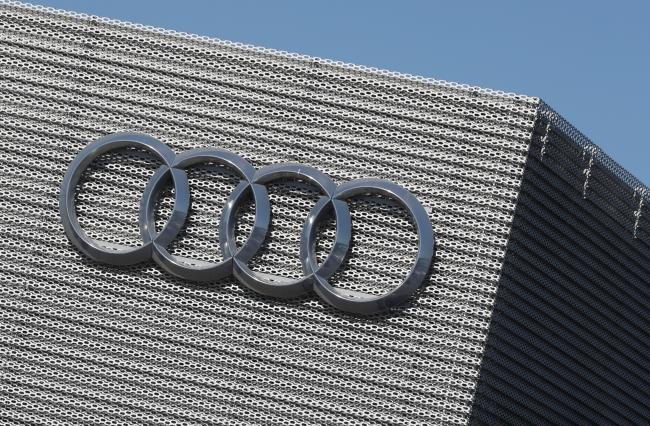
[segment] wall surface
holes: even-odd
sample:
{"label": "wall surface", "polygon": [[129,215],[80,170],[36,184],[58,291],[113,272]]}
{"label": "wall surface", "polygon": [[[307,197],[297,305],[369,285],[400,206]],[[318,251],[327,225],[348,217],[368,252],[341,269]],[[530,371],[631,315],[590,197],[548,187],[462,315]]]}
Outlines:
{"label": "wall surface", "polygon": [[[0,7],[0,173],[3,195],[0,205],[0,280],[0,416],[8,421],[71,424],[78,422],[195,424],[201,422],[239,424],[464,424],[468,421],[538,104],[537,99],[388,73],[84,17],[3,3]],[[121,269],[90,262],[69,244],[58,218],[59,187],[67,165],[86,144],[109,133],[127,130],[148,133],[179,151],[211,145],[237,152],[257,167],[289,160],[315,166],[339,183],[362,177],[385,178],[407,187],[428,208],[437,236],[436,256],[428,284],[408,305],[381,317],[354,317],[330,308],[313,297],[284,301],[259,296],[230,280],[207,286],[191,286],[166,274],[151,263]],[[398,283],[410,268],[416,243],[413,227],[403,211],[388,199],[361,197],[352,201],[354,236],[353,250],[335,284],[340,287],[380,294]],[[85,175],[77,195],[77,212],[86,232],[98,239],[133,245],[140,243],[137,222],[139,196],[158,163],[141,151],[125,150],[100,157]],[[182,237],[169,248],[175,253],[201,260],[218,260],[217,226],[222,204],[237,182],[230,170],[208,164],[189,171],[193,201],[191,218]],[[298,240],[302,223],[316,196],[304,183],[286,182],[269,189],[274,210],[272,236],[252,265],[258,271],[299,276]],[[251,223],[251,214],[243,212],[238,230],[242,236]],[[163,221],[170,199],[160,199],[160,217]],[[323,246],[332,232],[323,230]]]}
{"label": "wall surface", "polygon": [[617,167],[608,165],[608,159],[599,159],[597,148],[582,143],[580,136],[548,110],[542,110],[527,163],[491,325],[472,414],[472,424],[493,424],[505,421],[516,424],[647,424],[650,420],[650,267],[650,211],[644,190],[635,190],[633,185],[640,184]]}

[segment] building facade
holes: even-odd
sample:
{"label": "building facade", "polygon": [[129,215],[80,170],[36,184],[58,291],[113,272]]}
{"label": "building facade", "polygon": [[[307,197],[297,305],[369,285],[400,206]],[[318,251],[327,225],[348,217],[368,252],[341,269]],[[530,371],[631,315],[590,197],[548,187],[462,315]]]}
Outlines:
{"label": "building facade", "polygon": [[[391,424],[642,424],[650,422],[650,211],[648,190],[539,99],[399,74],[11,2],[0,2],[0,143],[2,172],[0,285],[0,415],[7,423],[66,424]],[[425,207],[436,235],[435,256],[424,285],[402,306],[377,315],[347,314],[312,296],[284,299],[260,295],[230,278],[202,285],[173,277],[151,261],[117,268],[90,260],[69,243],[59,217],[60,184],[71,160],[89,143],[112,133],[128,131],[151,135],[178,152],[214,146],[238,154],[257,168],[280,162],[300,163],[319,169],[338,184],[365,178],[390,180],[409,190]],[[352,222],[352,242],[344,265],[330,280],[342,290],[377,295],[392,291],[412,267],[419,239],[405,210],[388,197],[359,195],[348,201]],[[145,151],[124,148],[101,156],[88,167],[76,192],[76,215],[91,238],[131,246],[142,244],[138,226],[141,194],[160,163]],[[168,246],[170,252],[198,263],[220,260],[219,214],[239,179],[229,168],[208,162],[187,170],[193,205],[183,233]],[[319,195],[308,182],[290,179],[267,186],[272,208],[271,233],[249,267],[260,273],[299,278],[302,273],[299,257],[302,225]],[[255,216],[252,205],[241,209],[237,222],[237,240],[242,244]],[[331,221],[321,226],[316,251],[320,260],[330,248],[335,226]],[[157,199],[156,222],[161,227],[173,206],[171,186]]]}

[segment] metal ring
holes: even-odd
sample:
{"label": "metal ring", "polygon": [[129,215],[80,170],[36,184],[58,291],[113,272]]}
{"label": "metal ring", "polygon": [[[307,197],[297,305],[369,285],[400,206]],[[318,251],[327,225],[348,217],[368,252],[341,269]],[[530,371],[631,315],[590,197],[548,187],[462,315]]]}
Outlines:
{"label": "metal ring", "polygon": [[[234,254],[232,250],[233,246],[234,222],[230,222],[225,227],[228,232],[227,242],[224,246],[224,252],[228,251],[233,257],[233,273],[240,282],[259,293],[276,297],[288,298],[300,296],[311,291],[314,281],[314,273],[311,272],[298,279],[293,279],[271,274],[252,271],[247,264],[258,251],[240,251]],[[262,186],[275,180],[287,178],[304,180],[316,186],[324,195],[316,204],[324,206],[332,204],[331,199],[336,187],[335,183],[323,173],[312,167],[299,164],[282,163],[266,166],[257,171],[253,179],[253,186]],[[336,240],[331,261],[326,263],[332,267],[337,266],[337,261],[340,257],[340,251],[348,247],[350,238],[349,227],[339,225],[351,221],[347,207],[339,203],[333,204],[337,226]],[[233,207],[239,206],[243,198],[236,194],[233,198]],[[268,227],[260,242],[261,245],[268,233]]]}
{"label": "metal ring", "polygon": [[[394,199],[406,209],[416,224],[418,236],[418,251],[415,263],[405,279],[400,285],[389,292],[380,296],[364,293],[334,288],[328,281],[329,277],[335,272],[323,267],[327,261],[319,267],[316,261],[315,244],[311,239],[304,239],[302,249],[309,253],[303,265],[306,274],[310,273],[315,277],[314,291],[329,304],[343,311],[366,314],[373,314],[390,309],[406,301],[413,292],[419,288],[428,272],[432,261],[435,248],[435,238],[429,217],[424,208],[415,197],[406,189],[391,182],[375,179],[358,179],[340,185],[332,197],[334,202],[343,202],[347,199],[355,196],[370,193],[375,193]],[[316,205],[310,214],[314,223],[320,219],[323,213],[323,206]]]}
{"label": "metal ring", "polygon": [[[137,247],[133,247],[96,240],[89,237],[79,224],[74,203],[77,186],[80,178],[85,169],[99,156],[109,151],[126,147],[137,147],[148,151],[154,154],[164,162],[163,167],[169,169],[175,157],[174,152],[160,141],[149,136],[132,133],[117,133],[99,139],[87,145],[74,159],[65,173],[61,187],[59,208],[63,227],[71,242],[82,252],[92,259],[100,262],[118,265],[130,265],[148,260],[152,254],[152,242],[146,242]],[[189,203],[189,187],[186,180],[179,176],[173,174],[175,194],[174,206],[172,216],[163,229],[166,232],[173,232],[178,223],[171,220],[181,214],[186,214]]]}
{"label": "metal ring", "polygon": [[[232,257],[224,251],[224,258],[218,262],[209,262],[173,255],[167,250],[167,246],[177,237],[187,217],[188,210],[183,211],[173,218],[173,222],[180,225],[172,230],[168,228],[156,234],[155,225],[155,206],[158,195],[164,186],[170,173],[180,175],[187,183],[187,177],[185,169],[193,165],[212,161],[232,169],[243,179],[239,184],[236,191],[246,190],[256,170],[248,162],[239,156],[228,151],[216,149],[197,149],[183,152],[177,156],[170,169],[161,167],[149,181],[146,188],[141,201],[141,235],[145,243],[153,242],[152,259],[166,271],[183,279],[203,282],[219,280],[232,274]],[[255,222],[253,233],[258,233],[268,227],[269,217],[268,210],[264,206],[270,204],[265,190],[254,192],[256,209]],[[249,238],[244,246],[248,249],[254,249],[255,239]],[[228,201],[221,217],[230,215]]]}

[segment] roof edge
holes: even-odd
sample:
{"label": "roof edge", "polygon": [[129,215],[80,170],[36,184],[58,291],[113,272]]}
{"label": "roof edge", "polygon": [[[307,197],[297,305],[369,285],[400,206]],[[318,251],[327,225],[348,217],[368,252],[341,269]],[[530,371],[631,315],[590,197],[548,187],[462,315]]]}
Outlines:
{"label": "roof edge", "polygon": [[134,31],[144,31],[201,44],[216,44],[231,49],[271,56],[289,61],[316,63],[349,72],[370,75],[377,77],[406,81],[417,84],[428,85],[506,99],[511,101],[528,103],[537,107],[540,115],[556,125],[558,129],[585,150],[591,152],[598,161],[636,192],[650,203],[650,188],[624,168],[540,98],[531,96],[427,77],[328,59],[226,40],[197,34],[184,32],[94,15],[60,9],[13,0],[0,0],[0,5],[30,10],[40,13],[62,15],[73,19],[92,20]]}
{"label": "roof edge", "polygon": [[30,10],[39,13],[62,15],[73,19],[92,20],[134,31],[149,32],[196,43],[209,44],[217,44],[226,48],[271,56],[288,61],[297,61],[320,65],[355,73],[425,85],[431,85],[449,89],[502,98],[510,101],[528,103],[533,105],[539,102],[539,98],[521,94],[443,80],[406,73],[323,58],[253,45],[225,40],[213,37],[173,30],[121,20],[34,4],[12,0],[0,0],[0,6],[6,6]]}
{"label": "roof edge", "polygon": [[539,108],[539,114],[554,126],[556,130],[562,133],[579,146],[586,152],[592,154],[595,159],[615,176],[627,185],[648,202],[650,203],[650,187],[641,181],[622,166],[568,121],[545,102],[540,99]]}

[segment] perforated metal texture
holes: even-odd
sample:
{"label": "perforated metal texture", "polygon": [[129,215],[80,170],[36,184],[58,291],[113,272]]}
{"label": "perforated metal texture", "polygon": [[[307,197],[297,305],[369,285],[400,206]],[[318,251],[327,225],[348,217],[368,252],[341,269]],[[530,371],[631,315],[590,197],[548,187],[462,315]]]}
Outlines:
{"label": "perforated metal texture", "polygon": [[471,418],[471,424],[596,424],[637,425],[650,423],[650,333],[650,215],[644,186],[620,168],[551,110],[543,106],[527,163],[494,310]]}
{"label": "perforated metal texture", "polygon": [[[42,9],[4,2],[0,8],[0,166],[2,170],[0,285],[0,416],[8,422],[30,421],[41,424],[111,423],[216,424],[464,424],[468,418],[495,294],[538,103],[536,99],[390,73]],[[338,182],[364,177],[389,179],[409,189],[430,211],[437,238],[436,258],[428,284],[406,307],[386,315],[365,318],[345,315],[320,303],[315,296],[286,302],[259,296],[230,280],[209,286],[196,286],[174,279],[151,264],[122,268],[102,266],[84,259],[67,241],[58,217],[58,189],[67,164],[90,140],[124,129],[151,134],[179,151],[211,145],[237,152],[257,167],[290,160],[318,167]],[[382,293],[410,268],[415,244],[413,227],[391,200],[365,200],[352,200],[354,248],[337,286]],[[91,167],[79,191],[78,209],[84,229],[102,239],[136,245],[138,197],[157,163],[144,153],[129,151],[105,155]],[[190,171],[194,210],[184,236],[172,245],[173,252],[196,259],[220,259],[216,226],[221,205],[235,184],[229,171],[208,165]],[[264,253],[252,262],[258,271],[297,274],[297,240],[302,221],[313,201],[300,182],[284,182],[272,188],[273,231]],[[158,222],[163,221],[171,198],[162,196]],[[239,234],[241,238],[252,217],[244,211]],[[326,251],[331,223],[320,242]]]}

